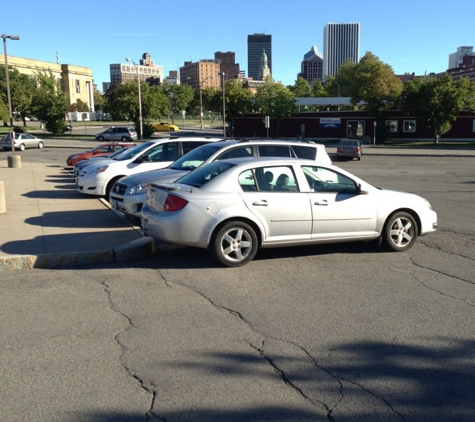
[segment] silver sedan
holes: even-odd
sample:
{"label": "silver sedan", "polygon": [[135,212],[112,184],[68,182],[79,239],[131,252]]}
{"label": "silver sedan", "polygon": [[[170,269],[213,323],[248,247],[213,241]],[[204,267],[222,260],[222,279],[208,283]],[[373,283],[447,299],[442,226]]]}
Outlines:
{"label": "silver sedan", "polygon": [[432,209],[428,201],[414,194],[393,191],[376,188],[353,175],[335,166],[308,160],[271,158],[241,158],[210,163],[200,167],[172,183],[150,185],[147,190],[147,201],[141,213],[142,225],[145,234],[154,237],[158,242],[208,248],[222,265],[233,267],[241,266],[252,260],[259,248],[356,241],[370,241],[380,238],[385,248],[394,251],[405,251],[412,247],[418,237],[435,231],[437,226],[437,215]]}
{"label": "silver sedan", "polygon": [[[32,135],[28,133],[17,133],[16,131],[14,138],[14,149],[22,151],[28,148],[43,148],[44,144],[43,140]],[[8,135],[0,140],[0,146],[5,150],[11,150],[12,143],[11,141],[11,137],[12,136]]]}

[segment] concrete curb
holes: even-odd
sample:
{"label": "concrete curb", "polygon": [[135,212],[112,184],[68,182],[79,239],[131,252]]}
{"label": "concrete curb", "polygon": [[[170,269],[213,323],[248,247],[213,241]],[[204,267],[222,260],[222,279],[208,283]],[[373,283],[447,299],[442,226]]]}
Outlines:
{"label": "concrete curb", "polygon": [[80,265],[82,266],[102,264],[106,264],[136,260],[152,255],[155,250],[153,238],[149,237],[144,237],[139,239],[109,250],[84,252],[46,254],[36,255],[16,255],[0,257],[0,271],[11,270],[24,270],[36,268],[45,269],[50,269],[76,266]]}

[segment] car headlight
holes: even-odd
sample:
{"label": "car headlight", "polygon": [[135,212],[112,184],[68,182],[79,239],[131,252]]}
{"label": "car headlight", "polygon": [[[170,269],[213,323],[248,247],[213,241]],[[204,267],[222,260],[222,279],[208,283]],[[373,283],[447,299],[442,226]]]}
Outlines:
{"label": "car headlight", "polygon": [[145,193],[146,189],[146,184],[144,183],[140,183],[142,184],[135,185],[127,188],[125,192],[125,195],[133,195],[138,194]]}
{"label": "car headlight", "polygon": [[107,165],[106,165],[99,167],[96,171],[96,173],[100,173],[106,171],[109,166]]}

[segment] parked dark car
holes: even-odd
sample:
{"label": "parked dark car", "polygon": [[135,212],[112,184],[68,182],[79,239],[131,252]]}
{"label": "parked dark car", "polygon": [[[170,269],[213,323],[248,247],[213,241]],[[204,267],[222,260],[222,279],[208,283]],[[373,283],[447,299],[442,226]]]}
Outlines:
{"label": "parked dark car", "polygon": [[358,158],[356,159],[361,160],[363,154],[362,151],[362,144],[359,140],[355,139],[350,139],[344,138],[346,139],[341,139],[340,143],[337,146],[337,158],[340,159],[344,158],[349,159]]}

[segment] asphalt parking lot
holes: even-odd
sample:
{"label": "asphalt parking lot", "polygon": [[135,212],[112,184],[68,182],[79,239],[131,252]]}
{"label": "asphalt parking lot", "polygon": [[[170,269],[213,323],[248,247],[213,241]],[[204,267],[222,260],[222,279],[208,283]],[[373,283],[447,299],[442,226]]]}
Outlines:
{"label": "asphalt parking lot", "polygon": [[437,233],[420,239],[409,253],[384,253],[367,244],[320,246],[262,251],[247,267],[232,269],[218,267],[206,252],[189,248],[173,248],[136,261],[60,268],[0,272],[0,317],[2,321],[0,404],[2,420],[73,421],[152,420],[197,421],[330,421],[474,421],[475,357],[473,336],[475,293],[474,289],[475,229],[473,209],[475,175],[472,156],[392,154],[368,156],[359,161],[337,163],[374,185],[414,192],[429,199],[440,218]]}

